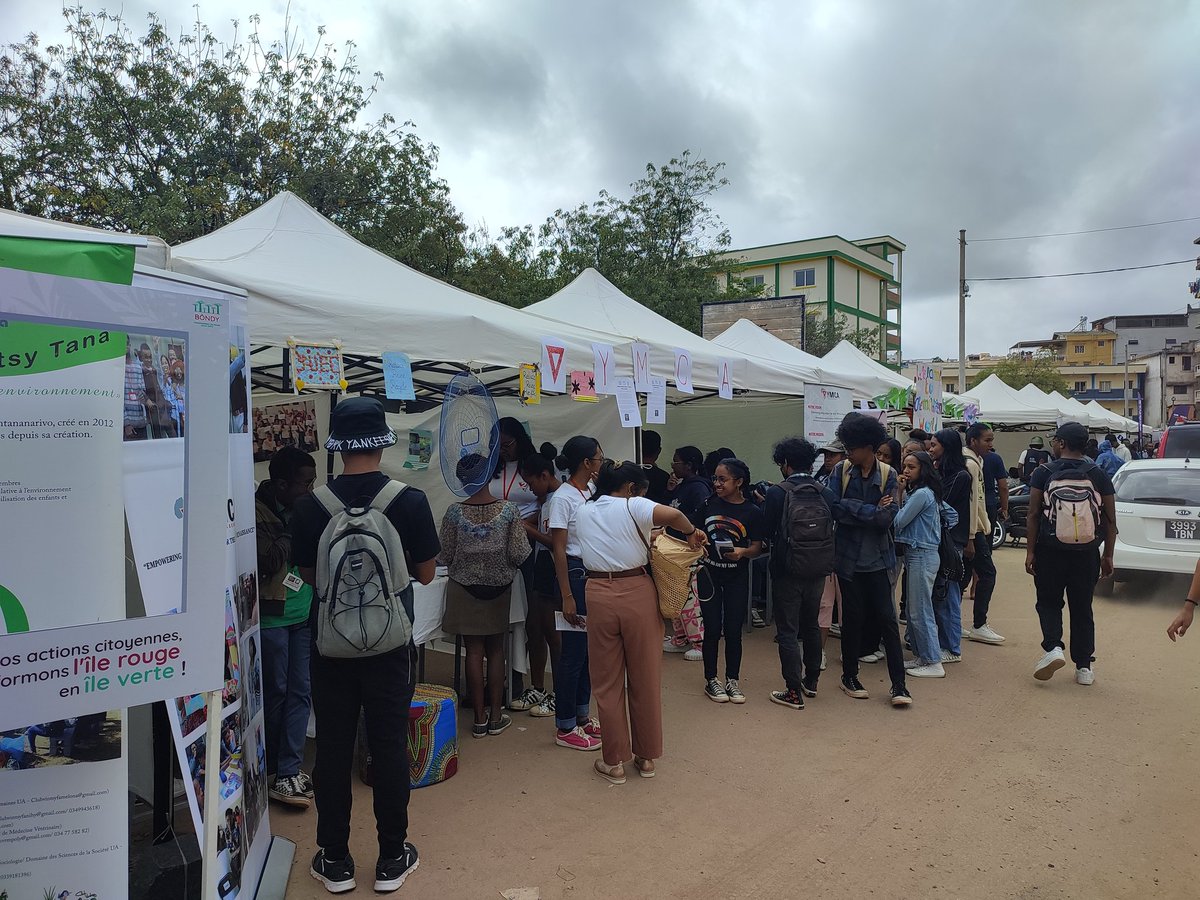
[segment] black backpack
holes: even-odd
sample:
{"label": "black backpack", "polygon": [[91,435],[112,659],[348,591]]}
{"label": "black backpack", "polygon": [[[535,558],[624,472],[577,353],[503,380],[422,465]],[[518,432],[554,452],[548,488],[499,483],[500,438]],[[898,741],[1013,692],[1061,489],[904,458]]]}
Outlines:
{"label": "black backpack", "polygon": [[944,511],[939,510],[941,529],[939,548],[939,580],[957,582],[961,581],[964,575],[964,566],[962,556],[952,536],[952,529],[948,522]]}
{"label": "black backpack", "polygon": [[825,577],[834,571],[834,523],[831,511],[817,482],[810,479],[799,482],[785,480],[780,486],[785,494],[777,551],[783,554],[783,571],[789,575],[805,578]]}

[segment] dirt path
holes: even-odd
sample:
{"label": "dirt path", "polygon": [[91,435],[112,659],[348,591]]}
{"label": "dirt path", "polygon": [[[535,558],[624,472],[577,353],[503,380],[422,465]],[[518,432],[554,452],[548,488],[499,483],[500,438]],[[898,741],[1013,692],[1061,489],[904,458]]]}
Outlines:
{"label": "dirt path", "polygon": [[[1199,897],[1200,889],[1200,633],[1172,646],[1164,633],[1184,590],[1174,582],[1157,598],[1122,589],[1113,600],[1097,598],[1097,681],[1090,689],[1074,684],[1070,666],[1044,685],[1030,677],[1041,641],[1022,551],[1007,549],[996,554],[1000,577],[990,621],[1010,639],[1002,648],[965,643],[963,663],[949,667],[946,680],[909,681],[916,704],[905,712],[888,707],[884,666],[862,666],[871,701],[851,701],[835,689],[839,643],[833,639],[819,697],[800,713],[770,704],[765,694],[779,685],[777,654],[770,628],[748,635],[742,683],[750,701],[742,707],[714,705],[702,696],[701,664],[665,659],[664,698],[667,751],[656,778],[613,788],[588,772],[593,757],[553,747],[550,722],[521,716],[503,737],[471,741],[467,714],[460,717],[460,772],[450,782],[413,793],[410,837],[421,851],[421,869],[398,896],[438,898],[493,898],[512,888],[537,888],[541,898],[788,897],[1102,898]],[[314,848],[315,811],[299,814],[272,806],[273,829],[298,843],[288,898],[327,896],[306,871]],[[376,849],[369,791],[358,784],[352,849],[361,873],[358,894],[369,894]]]}

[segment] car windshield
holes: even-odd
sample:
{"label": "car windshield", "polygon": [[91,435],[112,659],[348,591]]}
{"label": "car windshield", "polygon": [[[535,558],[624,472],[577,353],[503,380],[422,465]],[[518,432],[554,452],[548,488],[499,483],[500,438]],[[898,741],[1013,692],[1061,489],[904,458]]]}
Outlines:
{"label": "car windshield", "polygon": [[1168,430],[1165,449],[1162,455],[1166,458],[1200,457],[1200,425],[1186,425],[1173,427]]}
{"label": "car windshield", "polygon": [[1163,505],[1200,506],[1200,469],[1141,469],[1119,471],[1115,480],[1116,499],[1121,502]]}

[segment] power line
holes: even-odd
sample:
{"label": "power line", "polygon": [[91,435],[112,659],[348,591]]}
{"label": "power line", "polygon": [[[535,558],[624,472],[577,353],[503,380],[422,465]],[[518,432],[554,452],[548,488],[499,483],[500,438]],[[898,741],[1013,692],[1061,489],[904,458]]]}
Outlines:
{"label": "power line", "polygon": [[1080,235],[1125,230],[1194,221],[1200,221],[1200,216],[1146,223],[1120,226],[1088,230],[1020,236],[989,238],[975,238],[970,243],[1009,241],[1046,238],[1051,237]]}
{"label": "power line", "polygon": [[994,277],[984,278],[967,278],[968,283],[1022,280],[1046,279],[1110,273],[1170,266],[1195,262],[1194,258],[1185,260],[1146,265],[1057,274]]}

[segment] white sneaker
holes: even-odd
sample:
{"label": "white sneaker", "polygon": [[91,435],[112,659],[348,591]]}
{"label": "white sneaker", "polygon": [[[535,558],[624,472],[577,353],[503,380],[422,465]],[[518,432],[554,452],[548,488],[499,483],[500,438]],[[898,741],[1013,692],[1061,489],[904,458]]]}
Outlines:
{"label": "white sneaker", "polygon": [[1077,669],[1075,677],[1076,682],[1081,685],[1088,686],[1094,684],[1094,671],[1090,668],[1085,667]]}
{"label": "white sneaker", "polygon": [[545,695],[533,687],[529,687],[523,692],[521,696],[512,700],[508,705],[510,709],[518,711],[526,711],[540,704],[545,699]]}
{"label": "white sneaker", "polygon": [[885,654],[880,654],[878,651],[869,653],[859,658],[859,663],[873,664],[877,663],[886,658]]}
{"label": "white sneaker", "polygon": [[904,668],[908,670],[925,665],[918,657],[904,661]]}
{"label": "white sneaker", "polygon": [[541,703],[529,709],[529,715],[535,717],[547,717],[555,715],[555,696],[554,692],[547,692]]}
{"label": "white sneaker", "polygon": [[924,678],[944,678],[946,674],[942,664],[940,662],[927,665],[920,665],[906,670],[906,676]]}
{"label": "white sneaker", "polygon": [[824,650],[822,650],[821,657],[820,670],[825,671],[827,667],[827,661],[826,654]]}
{"label": "white sneaker", "polygon": [[663,653],[684,653],[688,650],[686,645],[675,645],[671,639],[664,639],[663,644]]}
{"label": "white sneaker", "polygon": [[990,625],[985,624],[966,633],[965,636],[970,640],[996,645],[1004,643],[1006,638],[993,630]]}
{"label": "white sneaker", "polygon": [[684,654],[684,659],[687,661],[703,661],[703,653],[701,649],[695,648],[690,648]]}
{"label": "white sneaker", "polygon": [[1039,680],[1045,681],[1050,679],[1057,670],[1066,665],[1065,654],[1061,648],[1056,647],[1043,655],[1035,668],[1034,677]]}
{"label": "white sneaker", "polygon": [[962,658],[961,654],[955,654],[943,649],[941,652],[941,663],[944,664],[961,662]]}

